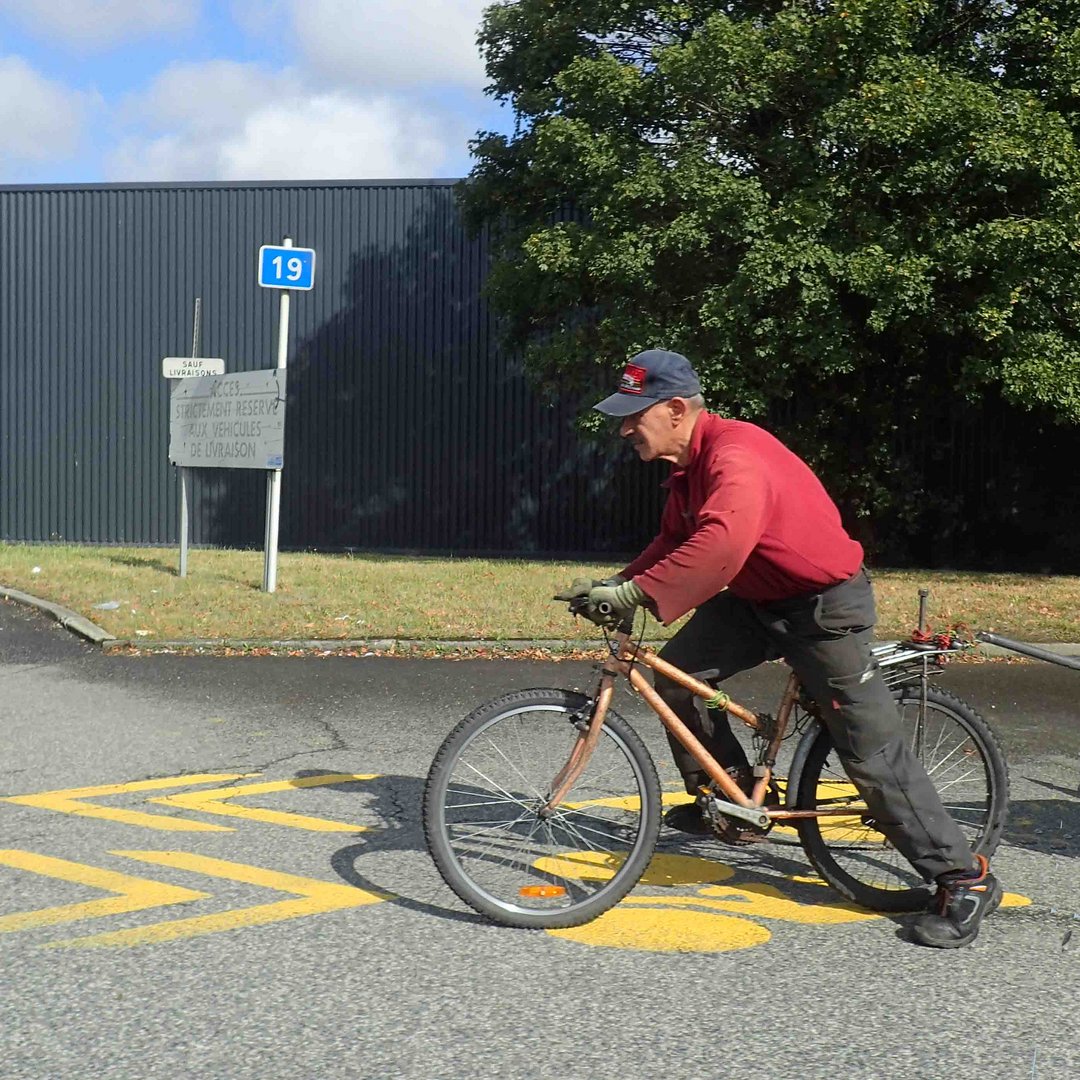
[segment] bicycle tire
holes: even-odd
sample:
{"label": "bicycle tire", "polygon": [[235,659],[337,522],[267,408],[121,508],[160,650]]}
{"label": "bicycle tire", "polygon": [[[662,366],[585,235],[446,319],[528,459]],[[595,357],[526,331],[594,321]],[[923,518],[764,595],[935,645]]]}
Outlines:
{"label": "bicycle tire", "polygon": [[[872,910],[894,913],[925,909],[933,891],[864,815],[856,814],[860,799],[842,769],[827,730],[821,727],[811,748],[799,782],[797,809],[808,809],[849,799],[856,809],[851,818],[823,818],[799,820],[797,829],[805,854],[822,878],[846,898]],[[911,745],[937,787],[943,803],[968,838],[973,850],[990,858],[1000,842],[1008,810],[1009,788],[1008,767],[998,739],[984,718],[968,704],[940,688],[928,687],[922,733],[932,738],[935,746],[916,746],[921,689],[908,685],[894,694],[904,724],[912,733]],[[957,774],[955,770],[972,765],[977,755],[980,767]],[[946,742],[949,727],[960,741]]]}
{"label": "bicycle tire", "polygon": [[[588,720],[589,699],[580,694],[558,689],[529,689],[506,695],[474,710],[451,731],[434,758],[423,793],[423,824],[428,849],[444,881],[465,904],[499,924],[521,928],[550,929],[577,926],[594,919],[622,899],[638,881],[653,855],[660,827],[661,791],[654,764],[638,734],[616,712],[608,710],[595,752],[566,799],[551,818],[541,819],[537,812],[550,794],[550,782],[568,759],[582,720]],[[544,887],[554,890],[553,896],[533,896]],[[521,759],[511,762],[504,745]],[[503,770],[511,779],[502,784]]]}

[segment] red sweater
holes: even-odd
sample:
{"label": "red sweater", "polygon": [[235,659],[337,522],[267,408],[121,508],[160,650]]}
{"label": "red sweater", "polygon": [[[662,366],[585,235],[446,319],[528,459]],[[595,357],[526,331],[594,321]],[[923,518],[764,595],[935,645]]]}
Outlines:
{"label": "red sweater", "polygon": [[864,549],[844,531],[837,508],[809,466],[764,429],[747,422],[728,420],[704,411],[695,423],[686,467],[674,467],[664,486],[669,489],[658,536],[621,574],[634,580],[654,600],[661,620],[668,624],[726,588],[752,602],[767,603],[818,591],[851,577],[860,567]]}

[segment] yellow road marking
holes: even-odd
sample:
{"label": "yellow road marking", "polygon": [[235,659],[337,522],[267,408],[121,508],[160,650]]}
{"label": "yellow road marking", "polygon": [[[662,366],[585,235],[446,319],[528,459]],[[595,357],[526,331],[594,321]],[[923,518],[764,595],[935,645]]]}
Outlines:
{"label": "yellow road marking", "polygon": [[1003,908],[1015,908],[1029,906],[1032,904],[1032,899],[1021,894],[1016,894],[1005,892],[1003,894],[1000,906]]}
{"label": "yellow road marking", "polygon": [[231,774],[203,774],[146,780],[127,783],[57,790],[21,796],[5,797],[2,801],[86,817],[96,818],[163,831],[236,831],[230,827],[198,821],[180,819],[114,807],[102,806],[83,802],[84,799],[147,791],[187,785],[214,783],[260,775],[256,773]]}
{"label": "yellow road marking", "polygon": [[[722,881],[732,877],[735,871],[727,865],[716,861],[681,855],[655,854],[639,880],[638,885],[665,887],[693,884],[704,884]],[[554,856],[542,856],[534,861],[533,867],[540,872],[571,880],[610,880],[625,861],[625,853],[604,853],[589,851],[573,851]]]}
{"label": "yellow road marking", "polygon": [[254,820],[312,831],[335,832],[354,832],[367,831],[372,827],[312,817],[295,813],[225,804],[225,800],[243,796],[261,795],[301,788],[324,786],[351,781],[372,780],[380,774],[325,774],[313,776],[297,777],[293,779],[180,793],[152,798],[148,801],[208,813]]}
{"label": "yellow road marking", "polygon": [[60,924],[79,920],[104,917],[206,898],[209,894],[60,859],[17,850],[2,850],[0,854],[0,864],[37,874],[118,894],[111,897],[0,916],[0,934]]}
{"label": "yellow road marking", "polygon": [[736,870],[720,861],[687,856],[667,854],[656,854],[639,880],[639,886],[673,887],[679,886],[708,884],[726,880],[734,876]]}
{"label": "yellow road marking", "polygon": [[[750,919],[761,919],[807,925],[834,925],[879,920],[885,916],[841,899],[810,903],[791,900],[779,887],[761,882],[749,882],[736,886],[716,883],[732,878],[736,871],[727,864],[683,856],[656,855],[638,886],[699,886],[692,895],[632,894],[595,920],[578,927],[546,931],[550,935],[586,945],[620,949],[668,952],[718,952],[749,948],[770,941],[772,932]],[[571,851],[535,861],[539,871],[580,879],[609,880],[622,863],[622,855],[606,856],[590,851]],[[787,880],[819,886],[824,896],[833,895],[819,877],[792,874]],[[1020,907],[1031,903],[1030,898],[1005,892],[1002,907]]]}
{"label": "yellow road marking", "polygon": [[[873,912],[843,900],[820,903],[801,903],[790,899],[775,886],[756,882],[734,887],[715,885],[699,890],[698,898],[686,898],[692,902],[717,909],[776,920],[811,925],[827,925],[874,920],[883,917],[880,913]],[[714,897],[723,899],[703,899]]]}
{"label": "yellow road marking", "polygon": [[[712,952],[733,951],[757,946],[770,940],[772,934],[767,928],[744,919],[696,911],[675,911],[656,908],[629,909],[618,905],[591,922],[574,928],[547,930],[548,935],[596,947],[671,952]],[[657,899],[642,897],[643,902]]]}
{"label": "yellow road marking", "polygon": [[104,947],[122,947],[166,942],[235,929],[264,925],[302,916],[375,904],[391,898],[391,894],[376,893],[348,886],[183,852],[153,851],[116,851],[111,854],[157,865],[170,867],[294,894],[292,899],[95,935],[55,942],[53,946]]}

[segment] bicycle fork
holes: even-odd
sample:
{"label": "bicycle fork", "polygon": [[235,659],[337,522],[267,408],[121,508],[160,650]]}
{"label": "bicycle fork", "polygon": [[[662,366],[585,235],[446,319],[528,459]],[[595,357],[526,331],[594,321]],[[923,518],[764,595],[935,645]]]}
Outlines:
{"label": "bicycle fork", "polygon": [[610,672],[604,668],[591,719],[586,729],[580,729],[569,759],[552,780],[550,797],[538,813],[539,817],[546,818],[553,814],[569,792],[587,765],[598,741],[614,691],[614,682],[618,672]]}

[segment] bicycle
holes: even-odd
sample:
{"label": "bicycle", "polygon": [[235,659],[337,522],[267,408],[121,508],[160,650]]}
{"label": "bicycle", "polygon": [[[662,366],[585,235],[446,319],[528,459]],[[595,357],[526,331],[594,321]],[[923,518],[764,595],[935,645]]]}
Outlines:
{"label": "bicycle", "polygon": [[[428,848],[445,882],[467,905],[498,923],[519,928],[565,928],[591,921],[616,904],[634,887],[650,862],[659,837],[662,795],[654,763],[640,736],[611,706],[617,678],[624,677],[700,764],[712,782],[698,794],[705,817],[715,828],[728,818],[765,832],[780,823],[794,826],[805,854],[822,879],[848,900],[873,911],[900,912],[925,909],[931,889],[879,831],[838,761],[816,706],[790,672],[775,716],[745,708],[718,689],[674,667],[631,638],[632,626],[623,624],[608,641],[608,654],[592,697],[562,689],[529,689],[505,695],[474,710],[450,732],[434,759],[424,788],[423,821]],[[974,641],[952,633],[932,635],[925,631],[926,590],[920,590],[919,628],[908,641],[876,645],[872,652],[891,688],[911,744],[974,850],[990,857],[1001,839],[1008,806],[1008,768],[996,734],[974,708],[930,682],[950,656],[974,645]],[[756,749],[753,790],[748,796],[668,707],[640,672],[646,666],[687,687],[710,708],[724,709],[752,730]],[[799,736],[785,779],[773,775],[783,741]],[[581,600],[571,602],[570,612],[581,611]]]}

